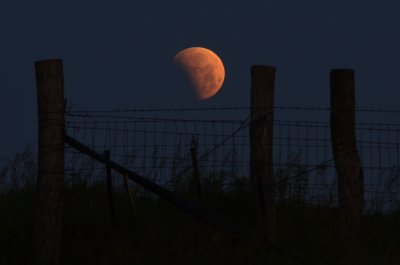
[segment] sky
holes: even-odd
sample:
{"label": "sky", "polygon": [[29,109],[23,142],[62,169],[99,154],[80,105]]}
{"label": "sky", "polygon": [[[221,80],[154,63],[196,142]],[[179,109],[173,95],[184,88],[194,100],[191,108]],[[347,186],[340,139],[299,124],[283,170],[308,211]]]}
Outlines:
{"label": "sky", "polygon": [[[399,108],[400,82],[398,75],[400,56],[399,12],[400,1],[337,0],[331,1],[290,0],[260,1],[144,1],[98,0],[94,1],[58,0],[1,0],[0,5],[0,158],[12,154],[28,145],[36,145],[37,129],[36,89],[35,85],[34,62],[38,60],[58,58],[64,60],[65,94],[69,105],[73,110],[104,109],[215,107],[249,106],[250,96],[250,66],[254,64],[270,65],[277,67],[275,101],[276,105],[329,107],[329,71],[335,68],[353,68],[356,74],[356,101],[358,106]],[[197,100],[191,96],[172,62],[173,57],[181,50],[193,46],[207,47],[217,53],[225,64],[226,77],[223,87],[214,97],[204,101]]]}

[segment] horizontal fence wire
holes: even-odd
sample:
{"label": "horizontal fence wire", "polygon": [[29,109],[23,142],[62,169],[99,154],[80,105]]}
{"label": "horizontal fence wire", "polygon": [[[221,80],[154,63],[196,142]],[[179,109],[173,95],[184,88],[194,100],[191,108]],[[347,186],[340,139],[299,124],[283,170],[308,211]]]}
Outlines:
{"label": "horizontal fence wire", "polygon": [[[105,113],[112,113],[147,112],[183,112],[192,111],[196,112],[201,111],[248,111],[251,109],[263,109],[271,107],[256,108],[252,108],[248,106],[234,106],[230,107],[210,107],[188,108],[148,108],[126,109],[97,110],[78,110],[74,111],[68,110],[68,114],[74,114]],[[314,111],[330,111],[330,107],[314,106],[316,107],[293,106],[273,106],[273,109],[278,110],[292,110],[299,111],[297,110]],[[366,107],[361,106],[356,108],[356,112],[367,112],[390,113],[400,113],[400,109],[388,109],[372,107]]]}
{"label": "horizontal fence wire", "polygon": [[[226,108],[208,108],[154,109],[67,111],[66,133],[99,152],[110,151],[112,160],[164,186],[173,189],[190,180],[192,173],[191,149],[195,140],[199,169],[204,185],[212,183],[219,186],[223,193],[239,187],[249,188],[250,167],[249,124],[250,107],[230,107]],[[318,107],[289,107],[279,106],[274,108],[273,137],[274,169],[277,199],[281,201],[296,200],[325,207],[337,207],[337,180],[332,151],[328,108]],[[357,108],[357,116],[356,133],[358,149],[362,160],[364,172],[366,211],[393,211],[400,207],[400,157],[399,152],[400,138],[400,121],[396,123],[388,122],[383,118],[376,119],[375,115],[392,113],[396,115],[389,120],[395,120],[399,111],[369,108]],[[71,181],[83,175],[89,183],[104,179],[105,172],[104,167],[67,147],[66,164],[66,175]],[[304,117],[296,114],[302,111],[313,112]],[[295,115],[287,115],[286,110],[295,111]]]}

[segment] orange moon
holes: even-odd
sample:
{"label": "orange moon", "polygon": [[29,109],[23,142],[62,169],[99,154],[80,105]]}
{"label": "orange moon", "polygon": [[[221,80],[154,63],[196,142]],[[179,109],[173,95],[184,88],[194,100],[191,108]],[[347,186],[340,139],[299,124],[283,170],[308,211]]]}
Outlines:
{"label": "orange moon", "polygon": [[173,61],[182,68],[192,84],[197,98],[202,100],[207,99],[215,95],[220,90],[225,78],[225,71],[224,66],[220,58],[212,51],[208,49],[200,47],[192,47],[183,50],[176,54]]}

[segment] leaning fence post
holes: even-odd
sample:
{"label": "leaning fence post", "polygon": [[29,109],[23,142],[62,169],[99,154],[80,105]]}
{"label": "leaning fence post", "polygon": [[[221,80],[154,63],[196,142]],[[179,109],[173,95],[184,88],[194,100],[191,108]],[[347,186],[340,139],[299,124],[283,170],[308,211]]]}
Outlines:
{"label": "leaning fence post", "polygon": [[272,150],[273,132],[273,114],[274,94],[275,68],[269,66],[255,65],[251,67],[251,109],[250,136],[250,166],[251,184],[254,197],[256,224],[260,230],[261,237],[268,241],[273,241],[276,237],[276,209],[273,170],[273,154]]}
{"label": "leaning fence post", "polygon": [[341,264],[350,264],[355,265],[360,263],[360,238],[364,199],[363,173],[361,160],[357,151],[355,129],[355,87],[354,74],[353,70],[345,69],[335,69],[330,72],[331,92],[330,102],[331,106],[330,120],[331,128],[332,146],[338,180],[339,207],[340,209],[340,230],[342,251]]}
{"label": "leaning fence post", "polygon": [[[111,167],[108,165],[106,165],[106,175],[107,191],[109,206],[110,211],[111,223],[114,228],[116,227],[115,204],[114,206],[113,191],[112,176]],[[110,152],[111,151],[107,150],[105,151],[104,152],[104,156],[109,162],[110,160]]]}
{"label": "leaning fence post", "polygon": [[63,68],[61,60],[55,59],[35,62],[38,110],[38,165],[36,211],[35,214],[35,257],[37,264],[57,264],[60,262],[62,230],[63,188],[64,164],[64,131],[65,127],[64,106],[64,91]]}

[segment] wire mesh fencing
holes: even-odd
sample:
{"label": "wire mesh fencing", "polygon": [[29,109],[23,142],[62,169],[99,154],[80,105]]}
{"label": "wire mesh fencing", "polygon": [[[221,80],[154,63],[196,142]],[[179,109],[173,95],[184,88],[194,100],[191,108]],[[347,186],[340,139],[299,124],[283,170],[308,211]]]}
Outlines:
{"label": "wire mesh fencing", "polygon": [[[249,127],[250,123],[249,116],[250,108],[231,108],[187,109],[153,109],[94,111],[68,111],[67,116],[67,133],[99,152],[110,151],[112,160],[143,176],[171,189],[176,189],[185,185],[190,185],[194,162],[191,154],[195,148],[202,185],[226,192],[239,188],[249,188],[250,166]],[[304,204],[309,203],[323,207],[337,207],[337,180],[332,152],[328,108],[275,107],[273,141],[275,188],[278,201],[296,201]],[[382,212],[398,210],[400,201],[399,152],[399,141],[400,124],[390,123],[374,122],[364,117],[382,114],[386,115],[389,111],[367,108],[358,108],[357,114],[362,122],[356,124],[358,150],[363,161],[366,212]],[[66,178],[70,183],[83,177],[88,184],[104,179],[105,171],[103,166],[67,148],[66,162]],[[299,118],[298,112],[307,111],[309,119]],[[398,115],[397,111],[390,111],[391,114]],[[117,181],[115,185],[122,184]]]}

